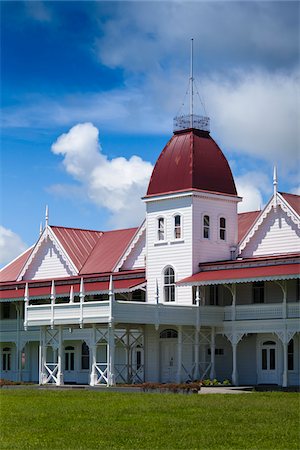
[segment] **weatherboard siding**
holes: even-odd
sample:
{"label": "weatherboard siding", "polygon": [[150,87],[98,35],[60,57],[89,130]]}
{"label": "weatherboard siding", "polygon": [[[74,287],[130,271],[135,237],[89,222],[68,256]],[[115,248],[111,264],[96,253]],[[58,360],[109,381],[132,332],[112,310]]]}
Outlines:
{"label": "weatherboard siding", "polygon": [[137,269],[145,267],[146,244],[146,232],[144,231],[128,256],[122,266],[122,270],[128,270]]}
{"label": "weatherboard siding", "polygon": [[[213,198],[195,197],[193,199],[193,272],[199,272],[198,264],[201,262],[206,262],[222,260],[229,260],[231,256],[230,252],[230,248],[237,245],[238,216],[237,215],[237,205],[236,201]],[[203,238],[203,216],[207,214],[210,218],[210,239]],[[219,239],[219,219],[223,216],[226,220],[226,237],[225,241]]]}
{"label": "weatherboard siding", "polygon": [[[166,267],[171,266],[174,268],[176,282],[192,274],[192,212],[191,197],[181,197],[181,198],[156,201],[147,204],[147,252],[146,256],[147,266],[147,288],[148,302],[152,303],[156,303],[156,282],[158,283],[159,293],[159,302],[164,302],[163,293],[163,274]],[[192,304],[192,291],[191,287],[185,287],[180,290],[176,289],[176,304]],[[174,216],[179,213],[182,218],[182,239],[174,240]],[[157,221],[159,217],[164,217],[166,226],[165,231],[165,242],[158,241],[157,232]]]}
{"label": "weatherboard siding", "polygon": [[241,253],[242,257],[253,257],[276,254],[295,253],[300,251],[300,232],[298,228],[294,223],[278,205],[276,212],[272,209],[264,221],[260,226]]}
{"label": "weatherboard siding", "polygon": [[30,265],[23,278],[27,280],[46,279],[54,279],[54,278],[71,276],[73,275],[62,258],[53,244],[49,239],[47,242],[43,242],[41,246]]}

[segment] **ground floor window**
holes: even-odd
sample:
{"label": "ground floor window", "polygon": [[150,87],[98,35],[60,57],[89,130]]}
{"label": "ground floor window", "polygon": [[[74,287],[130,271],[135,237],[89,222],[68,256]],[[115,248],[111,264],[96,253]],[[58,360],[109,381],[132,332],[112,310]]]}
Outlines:
{"label": "ground floor window", "polygon": [[81,369],[84,370],[90,369],[89,368],[89,349],[88,345],[84,342],[82,343],[81,358]]}
{"label": "ground floor window", "polygon": [[65,370],[68,371],[72,371],[74,370],[74,366],[75,350],[73,346],[69,346],[65,348]]}
{"label": "ground floor window", "polygon": [[10,371],[11,369],[11,348],[7,347],[5,347],[4,349],[3,347],[2,360],[2,367],[3,371]]}
{"label": "ground floor window", "polygon": [[[224,354],[224,349],[222,348],[215,348],[215,355],[219,356],[223,356]],[[208,348],[208,355],[211,355],[211,350],[212,349]]]}
{"label": "ground floor window", "polygon": [[262,354],[262,370],[275,370],[276,366],[276,343],[272,341],[267,341],[263,343]]}
{"label": "ground floor window", "polygon": [[288,370],[294,370],[294,341],[295,340],[291,339],[288,345]]}

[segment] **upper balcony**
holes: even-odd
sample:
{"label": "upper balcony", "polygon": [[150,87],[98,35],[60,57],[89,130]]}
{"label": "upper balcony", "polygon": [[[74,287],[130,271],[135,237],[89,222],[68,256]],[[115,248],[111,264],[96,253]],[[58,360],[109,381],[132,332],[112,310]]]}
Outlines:
{"label": "upper balcony", "polygon": [[120,301],[98,301],[56,304],[28,305],[25,309],[25,322],[29,327],[47,325],[80,325],[96,323],[107,323],[113,320],[118,323],[181,325],[189,325],[194,326],[198,323],[204,326],[220,326],[224,323],[235,320],[236,322],[249,321],[258,321],[280,319],[295,319],[300,318],[300,303],[289,303],[285,305],[281,303],[271,304],[239,305],[234,308],[230,306],[221,307],[217,306],[203,306],[197,307],[196,305],[184,306],[169,304],[153,304],[142,302]]}

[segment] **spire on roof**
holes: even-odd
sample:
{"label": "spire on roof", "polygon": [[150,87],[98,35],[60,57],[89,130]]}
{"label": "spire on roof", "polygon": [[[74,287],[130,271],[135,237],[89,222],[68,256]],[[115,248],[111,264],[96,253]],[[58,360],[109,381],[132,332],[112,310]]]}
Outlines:
{"label": "spire on roof", "polygon": [[40,222],[39,236],[41,236],[43,231],[43,229],[42,222]]}
{"label": "spire on roof", "polygon": [[[210,127],[209,125],[210,121],[209,117],[200,115],[194,115],[194,99],[195,87],[196,87],[194,78],[193,69],[194,62],[193,61],[193,38],[191,38],[190,63],[190,69],[189,86],[186,95],[189,94],[189,114],[179,114],[175,117],[173,121],[174,127],[174,132],[183,130],[188,129],[197,129],[203,131],[209,131]],[[196,92],[199,98],[205,113],[205,108],[203,103],[201,100],[199,93],[196,88]],[[182,108],[185,106],[183,101]]]}
{"label": "spire on roof", "polygon": [[45,224],[46,228],[48,226],[49,216],[49,212],[48,205],[46,205],[45,216]]}
{"label": "spire on roof", "polygon": [[277,178],[277,169],[276,165],[274,165],[273,174],[273,194],[274,208],[276,208],[277,204],[277,187],[278,183]]}

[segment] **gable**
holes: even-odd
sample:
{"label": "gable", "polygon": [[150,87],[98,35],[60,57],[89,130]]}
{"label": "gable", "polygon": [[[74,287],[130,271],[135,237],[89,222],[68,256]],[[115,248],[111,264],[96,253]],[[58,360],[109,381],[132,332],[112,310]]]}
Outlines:
{"label": "gable", "polygon": [[124,260],[121,266],[121,270],[129,270],[143,268],[145,267],[146,245],[146,232],[145,227],[142,232],[137,241],[133,243],[132,247],[129,252],[125,255]]}
{"label": "gable", "polygon": [[27,280],[48,279],[71,276],[74,275],[70,268],[65,261],[54,244],[52,240],[48,239],[42,241],[38,249],[24,274],[23,279]]}
{"label": "gable", "polygon": [[290,253],[295,253],[300,251],[300,233],[299,228],[291,216],[278,205],[276,209],[271,208],[257,228],[244,243],[241,253],[241,257],[254,257],[268,255]]}

